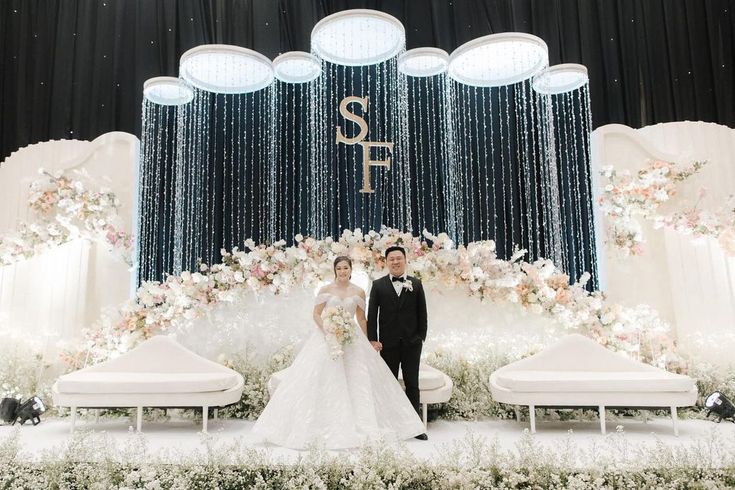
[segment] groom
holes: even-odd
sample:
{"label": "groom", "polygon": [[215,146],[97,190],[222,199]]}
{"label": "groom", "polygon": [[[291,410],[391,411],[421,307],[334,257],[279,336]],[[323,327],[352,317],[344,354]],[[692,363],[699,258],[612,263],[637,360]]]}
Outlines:
{"label": "groom", "polygon": [[[427,331],[427,311],[425,295],[421,282],[416,278],[406,274],[407,263],[405,250],[397,245],[387,248],[385,255],[389,274],[373,282],[368,306],[368,338],[373,346],[380,354],[397,379],[399,366],[403,374],[406,396],[420,415],[419,374],[419,366],[422,347]],[[427,440],[427,434],[421,434],[415,438]]]}

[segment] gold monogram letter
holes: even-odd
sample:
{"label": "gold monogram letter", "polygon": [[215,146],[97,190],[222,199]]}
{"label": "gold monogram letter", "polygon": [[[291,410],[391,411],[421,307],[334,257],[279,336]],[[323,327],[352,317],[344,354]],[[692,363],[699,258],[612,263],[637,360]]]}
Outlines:
{"label": "gold monogram letter", "polygon": [[374,142],[367,141],[358,143],[363,147],[363,186],[360,192],[363,193],[374,193],[374,191],[371,187],[370,182],[370,166],[382,166],[389,170],[391,165],[391,157],[389,156],[384,160],[370,160],[370,148],[375,147],[382,147],[387,148],[389,154],[393,152],[394,143],[385,142]]}
{"label": "gold monogram letter", "polygon": [[368,126],[364,118],[350,112],[347,105],[354,102],[360,104],[366,113],[368,109],[368,97],[347,96],[340,103],[339,109],[341,115],[359,126],[360,132],[355,136],[351,138],[347,138],[341,131],[341,126],[337,125],[336,128],[336,143],[344,143],[352,145],[362,140],[367,136],[368,130]]}

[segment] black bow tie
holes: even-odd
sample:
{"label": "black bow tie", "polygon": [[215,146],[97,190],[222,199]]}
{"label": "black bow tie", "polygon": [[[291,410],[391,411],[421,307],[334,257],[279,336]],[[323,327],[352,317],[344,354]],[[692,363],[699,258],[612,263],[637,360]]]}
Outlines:
{"label": "black bow tie", "polygon": [[406,280],[402,277],[399,277],[391,276],[391,281],[394,282],[403,282]]}

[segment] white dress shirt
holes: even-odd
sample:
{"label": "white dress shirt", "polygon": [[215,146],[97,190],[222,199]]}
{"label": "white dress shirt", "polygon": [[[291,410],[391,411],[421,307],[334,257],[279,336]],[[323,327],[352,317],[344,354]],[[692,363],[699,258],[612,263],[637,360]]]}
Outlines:
{"label": "white dress shirt", "polygon": [[397,295],[400,297],[401,294],[406,280],[407,280],[407,273],[404,273],[401,277],[403,278],[404,282],[397,281],[393,281],[392,278],[394,277],[392,274],[390,275],[392,283]]}

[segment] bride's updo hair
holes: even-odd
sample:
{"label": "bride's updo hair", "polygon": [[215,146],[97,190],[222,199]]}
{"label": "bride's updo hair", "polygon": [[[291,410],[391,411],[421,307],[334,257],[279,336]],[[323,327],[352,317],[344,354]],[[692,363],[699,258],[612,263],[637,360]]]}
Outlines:
{"label": "bride's updo hair", "polygon": [[347,262],[350,267],[351,270],[352,268],[352,260],[347,256],[340,256],[336,257],[333,263],[333,270],[335,274],[335,278],[336,276],[336,268],[339,263],[343,262]]}

